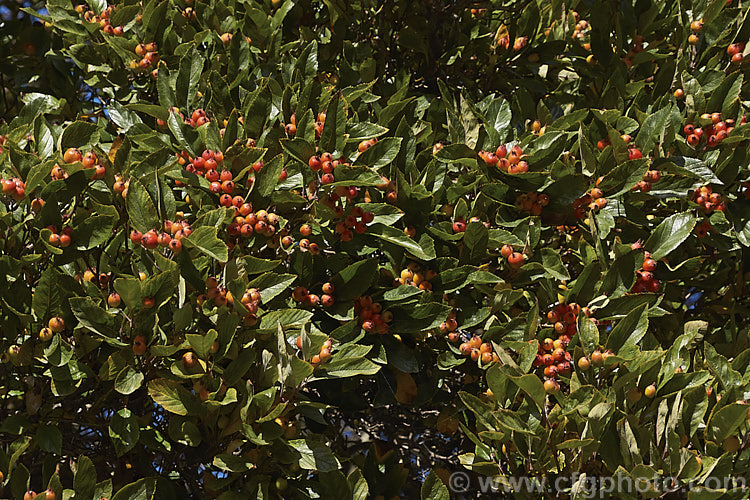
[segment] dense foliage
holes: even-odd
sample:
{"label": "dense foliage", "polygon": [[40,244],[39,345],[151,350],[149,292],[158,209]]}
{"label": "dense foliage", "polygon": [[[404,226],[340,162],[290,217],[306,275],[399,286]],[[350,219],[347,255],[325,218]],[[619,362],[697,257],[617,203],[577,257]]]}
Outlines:
{"label": "dense foliage", "polygon": [[[668,485],[693,498],[745,498],[748,490],[709,480],[744,479],[749,472],[750,306],[750,176],[747,66],[750,6],[737,0],[511,1],[289,0],[125,0],[121,2],[52,0],[45,5],[1,4],[0,247],[0,470],[4,497],[51,498],[363,498],[479,496],[483,477],[500,486],[513,477],[583,474],[563,492],[581,496],[588,477],[670,478]],[[633,491],[608,492],[603,497],[637,498]],[[466,473],[467,485],[453,482],[455,472]],[[542,495],[520,491],[518,499]]]}

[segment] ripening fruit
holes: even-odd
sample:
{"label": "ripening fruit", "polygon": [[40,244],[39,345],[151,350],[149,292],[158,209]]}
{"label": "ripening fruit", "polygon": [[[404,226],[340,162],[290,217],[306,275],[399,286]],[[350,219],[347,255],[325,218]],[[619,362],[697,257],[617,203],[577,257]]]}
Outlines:
{"label": "ripening fruit", "polygon": [[65,151],[63,157],[64,163],[73,163],[78,162],[82,160],[82,155],[81,151],[75,148],[70,148]]}
{"label": "ripening fruit", "polygon": [[193,369],[198,363],[198,359],[194,352],[189,351],[183,354],[182,359],[183,366],[188,369]]}
{"label": "ripening fruit", "polygon": [[47,327],[45,327],[40,330],[39,337],[39,339],[44,342],[51,340],[54,334],[52,330]]}
{"label": "ripening fruit", "polygon": [[644,393],[645,396],[650,399],[654,397],[655,397],[656,392],[656,388],[654,384],[651,384],[645,388]]}
{"label": "ripening fruit", "polygon": [[673,94],[676,99],[683,99],[685,95],[685,93],[683,89],[679,88],[675,90]]}
{"label": "ripening fruit", "polygon": [[633,404],[637,403],[641,399],[642,395],[642,393],[638,387],[633,387],[627,392],[626,397],[629,402]]}
{"label": "ripening fruit", "polygon": [[515,268],[519,268],[523,265],[524,259],[524,257],[522,253],[518,252],[514,252],[508,257],[508,261],[511,267]]}
{"label": "ripening fruit", "polygon": [[29,490],[24,493],[23,500],[32,500],[37,496],[36,492],[32,490]]}
{"label": "ripening fruit", "polygon": [[108,296],[107,301],[109,306],[112,307],[117,307],[121,304],[121,299],[118,293],[114,292],[113,292]]}
{"label": "ripening fruit", "polygon": [[602,352],[598,350],[595,350],[591,355],[591,361],[594,365],[595,366],[602,366],[604,362],[604,357]]}
{"label": "ripening fruit", "polygon": [[48,328],[53,332],[58,333],[62,332],[65,328],[64,320],[59,316],[55,316],[48,321]]}
{"label": "ripening fruit", "polygon": [[559,389],[559,384],[556,380],[550,379],[549,379],[544,382],[544,388],[546,393],[551,394],[557,392]]}
{"label": "ripening fruit", "polygon": [[510,245],[506,244],[502,246],[500,253],[502,257],[507,259],[513,252],[513,247]]}
{"label": "ripening fruit", "polygon": [[142,304],[144,308],[149,309],[153,308],[155,304],[155,299],[152,297],[144,297],[142,300]]}
{"label": "ripening fruit", "polygon": [[46,500],[55,500],[56,496],[54,491],[50,489],[48,489],[43,492],[45,494]]}
{"label": "ripening fruit", "polygon": [[741,447],[741,442],[737,436],[731,436],[724,439],[722,443],[722,446],[726,452],[733,453],[737,452]]}
{"label": "ripening fruit", "polygon": [[703,29],[704,25],[703,21],[701,20],[696,20],[691,23],[690,28],[691,30],[695,32],[699,32]]}

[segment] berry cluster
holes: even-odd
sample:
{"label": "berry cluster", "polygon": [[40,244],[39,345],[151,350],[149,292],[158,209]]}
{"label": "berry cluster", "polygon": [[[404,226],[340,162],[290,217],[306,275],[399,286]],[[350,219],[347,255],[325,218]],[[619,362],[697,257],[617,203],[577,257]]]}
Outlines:
{"label": "berry cluster", "polygon": [[171,249],[174,254],[178,254],[182,249],[182,245],[181,240],[192,233],[192,229],[189,223],[185,220],[173,222],[167,219],[163,226],[163,230],[160,234],[156,229],[152,229],[145,233],[139,231],[134,229],[130,234],[130,240],[135,245],[141,245],[147,249],[154,249],[160,246]]}
{"label": "berry cluster", "polygon": [[583,39],[587,37],[590,30],[590,26],[588,22],[583,19],[579,20],[580,15],[576,11],[574,14],[577,22],[572,32],[571,37],[574,40],[579,40]]}
{"label": "berry cluster", "polygon": [[735,64],[739,64],[743,62],[744,58],[743,52],[744,52],[746,44],[742,42],[732,44],[727,47],[727,53],[730,58],[731,62]]}
{"label": "berry cluster", "polygon": [[541,215],[543,207],[547,206],[549,204],[550,200],[549,196],[543,193],[539,194],[532,192],[524,194],[520,194],[516,197],[515,204],[516,210],[536,216]]}
{"label": "berry cluster", "polygon": [[4,179],[0,179],[0,185],[2,185],[2,190],[3,194],[10,196],[15,200],[18,201],[22,200],[25,196],[25,183],[21,179],[13,177],[13,178]]}
{"label": "berry cluster", "polygon": [[525,259],[524,254],[520,252],[516,252],[511,245],[506,244],[501,247],[500,252],[501,256],[507,260],[511,268],[518,269],[523,265]]}
{"label": "berry cluster", "polygon": [[[24,493],[23,500],[33,500],[38,497],[43,498],[46,500],[55,500],[56,496],[54,489],[48,489],[38,494],[37,494],[35,490],[28,490]],[[105,500],[107,498],[101,497]]]}
{"label": "berry cluster", "polygon": [[[332,340],[328,338],[323,344],[320,349],[318,353],[312,356],[310,362],[315,367],[324,364],[330,360],[332,356]],[[296,345],[300,352],[302,351],[302,337],[298,336],[296,340]]]}
{"label": "berry cluster", "polygon": [[432,290],[431,279],[436,276],[436,272],[430,269],[424,270],[417,262],[410,262],[405,269],[401,270],[398,278],[394,279],[393,286],[396,287],[403,285],[409,285],[420,288],[422,290]]}
{"label": "berry cluster", "polygon": [[694,232],[698,238],[704,238],[712,229],[712,227],[708,220],[704,220],[697,224],[694,229]]}
{"label": "berry cluster", "polygon": [[566,347],[578,330],[577,325],[577,318],[580,312],[583,312],[587,317],[591,317],[591,311],[587,308],[582,308],[576,303],[565,304],[561,303],[547,313],[547,319],[549,323],[553,325],[555,331],[559,336],[558,338]]}
{"label": "berry cluster", "polygon": [[690,28],[692,32],[688,38],[688,42],[692,45],[697,45],[700,39],[699,35],[702,30],[704,26],[704,23],[702,19],[698,19],[700,20],[695,20],[690,24]]}
{"label": "berry cluster", "polygon": [[607,206],[607,200],[604,196],[602,190],[595,186],[590,192],[585,194],[573,202],[573,207],[576,218],[582,219],[585,217],[587,208],[595,213]]}
{"label": "berry cluster", "polygon": [[524,173],[528,171],[529,165],[523,158],[523,149],[518,145],[513,145],[509,150],[505,144],[498,146],[495,152],[487,152],[482,149],[478,154],[485,162],[488,167],[497,167],[501,170],[510,174]]}
{"label": "berry cluster", "polygon": [[[335,229],[336,233],[340,235],[342,241],[350,241],[353,237],[354,232],[361,234],[365,233],[367,228],[367,224],[374,220],[374,213],[364,211],[359,207],[354,206],[350,213],[344,217],[343,221],[336,224]],[[345,188],[350,193],[356,194],[357,187]],[[349,194],[346,195],[348,199]],[[333,193],[337,195],[338,193]]]}
{"label": "berry cluster", "polygon": [[[586,371],[593,365],[596,367],[602,367],[610,356],[614,355],[614,353],[608,350],[607,351],[603,351],[599,349],[595,349],[591,354],[590,358],[585,356],[579,357],[577,364],[579,369]],[[653,397],[648,395],[648,387],[647,390],[647,397]]]}
{"label": "berry cluster", "polygon": [[54,333],[59,333],[65,330],[65,324],[63,318],[56,316],[49,319],[47,326],[42,328],[39,333],[39,338],[44,342],[50,341],[54,335]]}
{"label": "berry cluster", "polygon": [[[318,255],[320,252],[320,247],[317,242],[312,242],[308,239],[312,234],[312,226],[309,224],[304,224],[299,228],[299,232],[302,237],[299,242],[298,246],[301,252],[309,252],[313,255]],[[282,239],[282,243],[285,247],[289,247],[293,243],[293,239],[290,236],[289,239]]]}
{"label": "berry cluster", "polygon": [[[143,71],[158,63],[160,59],[159,53],[157,51],[157,44],[154,42],[146,44],[140,43],[134,48],[135,55],[141,58],[140,60],[132,59],[129,65],[131,70]],[[153,77],[156,77],[156,70],[154,70]]]}
{"label": "berry cluster", "polygon": [[344,157],[334,159],[331,153],[325,152],[320,155],[313,155],[308,160],[308,165],[311,170],[316,172],[318,171],[322,171],[321,180],[322,184],[329,184],[335,181],[333,173],[335,168],[340,165],[349,166],[349,164]]}
{"label": "berry cluster", "polygon": [[[493,350],[491,343],[483,343],[481,337],[477,335],[473,335],[468,341],[462,343],[459,347],[460,352],[465,356],[469,356],[473,361],[478,362],[484,365],[500,361],[498,356]],[[458,335],[457,332],[450,332],[448,335],[448,339],[455,338],[454,334]]]}
{"label": "berry cluster", "polygon": [[205,178],[211,182],[217,182],[218,186],[211,185],[211,191],[215,193],[222,192],[231,192],[233,185],[231,190],[225,191],[222,183],[232,180],[232,172],[223,169],[224,157],[222,151],[204,150],[201,154],[193,158],[185,151],[180,152],[177,156],[179,165],[183,165],[186,171]]}
{"label": "berry cluster", "polygon": [[[697,127],[693,124],[689,123],[684,126],[683,131],[686,137],[688,144],[694,147],[698,146],[705,135],[706,139],[706,147],[715,147],[723,141],[734,128],[735,123],[735,119],[729,119],[723,120],[721,113],[711,113],[713,114],[706,113],[700,116],[700,122],[707,124],[705,128]],[[741,123],[744,124],[744,116]]]}
{"label": "berry cluster", "polygon": [[92,10],[86,10],[86,5],[80,4],[75,7],[76,12],[83,15],[84,20],[89,23],[99,24],[100,28],[107,34],[117,36],[123,36],[124,32],[124,28],[122,25],[116,26],[111,26],[110,19],[111,15],[115,8],[115,6],[110,5],[97,16]]}
{"label": "berry cluster", "polygon": [[650,191],[653,183],[658,182],[661,178],[661,173],[657,170],[649,170],[643,177],[632,189],[634,191],[640,191],[646,193]]}
{"label": "berry cluster", "polygon": [[124,180],[121,174],[117,173],[114,177],[115,177],[115,181],[112,188],[114,192],[120,194],[123,198],[127,198],[128,188],[129,188],[130,180]]}
{"label": "berry cluster", "polygon": [[48,241],[51,246],[65,248],[69,246],[72,242],[72,238],[73,228],[69,226],[64,227],[58,235],[58,227],[51,225],[46,228],[53,233],[49,236]]}
{"label": "berry cluster", "polygon": [[[523,49],[528,42],[528,37],[522,36],[524,37],[519,37],[514,40],[512,47],[513,51],[519,51]],[[507,50],[510,46],[510,36],[506,34],[498,38],[497,45],[501,50]]]}
{"label": "berry cluster", "polygon": [[361,327],[368,333],[386,334],[389,330],[389,325],[393,320],[393,314],[389,311],[383,311],[382,306],[379,302],[374,302],[370,296],[363,296],[354,300],[354,313],[359,316]]}
{"label": "berry cluster", "polygon": [[586,308],[582,308],[576,303],[565,304],[561,303],[547,313],[547,320],[552,325],[559,338],[555,339],[547,337],[538,345],[538,352],[533,362],[534,367],[540,369],[544,382],[545,392],[552,393],[559,391],[561,385],[557,379],[558,375],[569,375],[572,371],[572,355],[566,350],[573,336],[577,335],[577,318],[581,311],[588,317],[592,313]]}
{"label": "berry cluster", "polygon": [[636,282],[632,289],[633,293],[638,293],[649,292],[654,293],[658,292],[660,288],[660,284],[653,274],[657,266],[657,262],[651,258],[651,254],[644,250],[644,259],[641,268],[637,272],[637,277]]}
{"label": "berry cluster", "polygon": [[[326,116],[326,112],[321,112],[317,114],[315,125],[314,123],[315,138],[319,139],[322,133],[324,127]],[[297,129],[296,124],[296,115],[293,113],[290,118],[289,123],[284,126],[285,132],[289,137],[295,137]]]}
{"label": "berry cluster", "polygon": [[[642,152],[637,148],[628,146],[628,160],[633,160],[642,158]],[[597,142],[597,149],[602,152],[606,147],[611,145],[611,141],[607,138],[603,138]],[[633,139],[629,134],[622,134],[621,137],[625,143],[629,145]]]}
{"label": "berry cluster", "polygon": [[[235,204],[235,217],[233,222],[229,224],[227,229],[229,236],[234,237],[249,238],[254,234],[263,236],[267,238],[272,238],[275,234],[280,221],[278,215],[274,213],[270,213],[265,210],[260,210],[253,212],[252,203],[242,203],[238,208]],[[227,242],[232,249],[236,241]],[[234,199],[242,197],[236,196]]]}
{"label": "berry cluster", "polygon": [[703,213],[709,215],[716,211],[725,211],[726,206],[720,193],[713,193],[711,185],[707,185],[696,189],[693,193],[692,199],[700,206]]}
{"label": "berry cluster", "polygon": [[[106,171],[105,167],[98,162],[98,157],[94,151],[89,151],[84,154],[76,148],[68,148],[63,155],[63,161],[68,164],[80,162],[85,169],[95,169],[95,173],[92,177],[93,180],[102,179],[104,178]],[[67,178],[68,174],[62,171],[61,167],[56,164],[51,171],[51,175],[53,179]]]}
{"label": "berry cluster", "polygon": [[371,139],[365,140],[360,142],[358,146],[358,153],[362,153],[374,145],[378,142],[378,138],[373,138]]}
{"label": "berry cluster", "polygon": [[334,285],[330,283],[324,283],[321,288],[322,292],[320,296],[316,294],[312,294],[304,287],[300,286],[295,288],[292,293],[292,296],[294,300],[300,303],[314,306],[321,305],[325,307],[329,307],[334,305],[335,301],[333,294],[335,290]]}

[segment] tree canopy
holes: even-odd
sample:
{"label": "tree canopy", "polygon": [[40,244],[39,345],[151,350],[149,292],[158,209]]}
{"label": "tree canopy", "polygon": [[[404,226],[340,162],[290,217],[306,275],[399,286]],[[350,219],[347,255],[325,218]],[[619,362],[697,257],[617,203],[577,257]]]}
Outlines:
{"label": "tree canopy", "polygon": [[[583,494],[587,478],[670,479],[654,487],[656,497],[672,486],[689,498],[745,498],[748,469],[750,214],[748,42],[750,6],[737,0],[666,1],[454,0],[154,0],[0,4],[0,324],[0,496],[16,499],[341,498],[481,497],[486,480],[503,489],[518,477],[582,476],[547,496]],[[599,491],[613,498],[640,498],[632,491]],[[540,495],[515,491],[519,499]]]}

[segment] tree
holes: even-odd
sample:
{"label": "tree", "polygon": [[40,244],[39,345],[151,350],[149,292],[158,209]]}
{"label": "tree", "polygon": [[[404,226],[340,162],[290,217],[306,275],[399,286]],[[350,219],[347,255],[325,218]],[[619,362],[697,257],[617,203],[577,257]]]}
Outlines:
{"label": "tree", "polygon": [[[3,7],[2,85],[5,122],[0,127],[1,202],[0,313],[2,346],[0,448],[3,495],[12,498],[93,498],[437,498],[479,496],[519,478],[582,475],[543,494],[581,494],[591,478],[654,479],[659,495],[669,488],[741,499],[748,468],[748,334],[750,221],[747,107],[748,6],[722,0],[563,3],[540,0],[472,2],[456,1],[162,1],[76,4],[53,0],[45,5]],[[634,491],[610,491],[600,482],[599,494],[635,498]]]}

